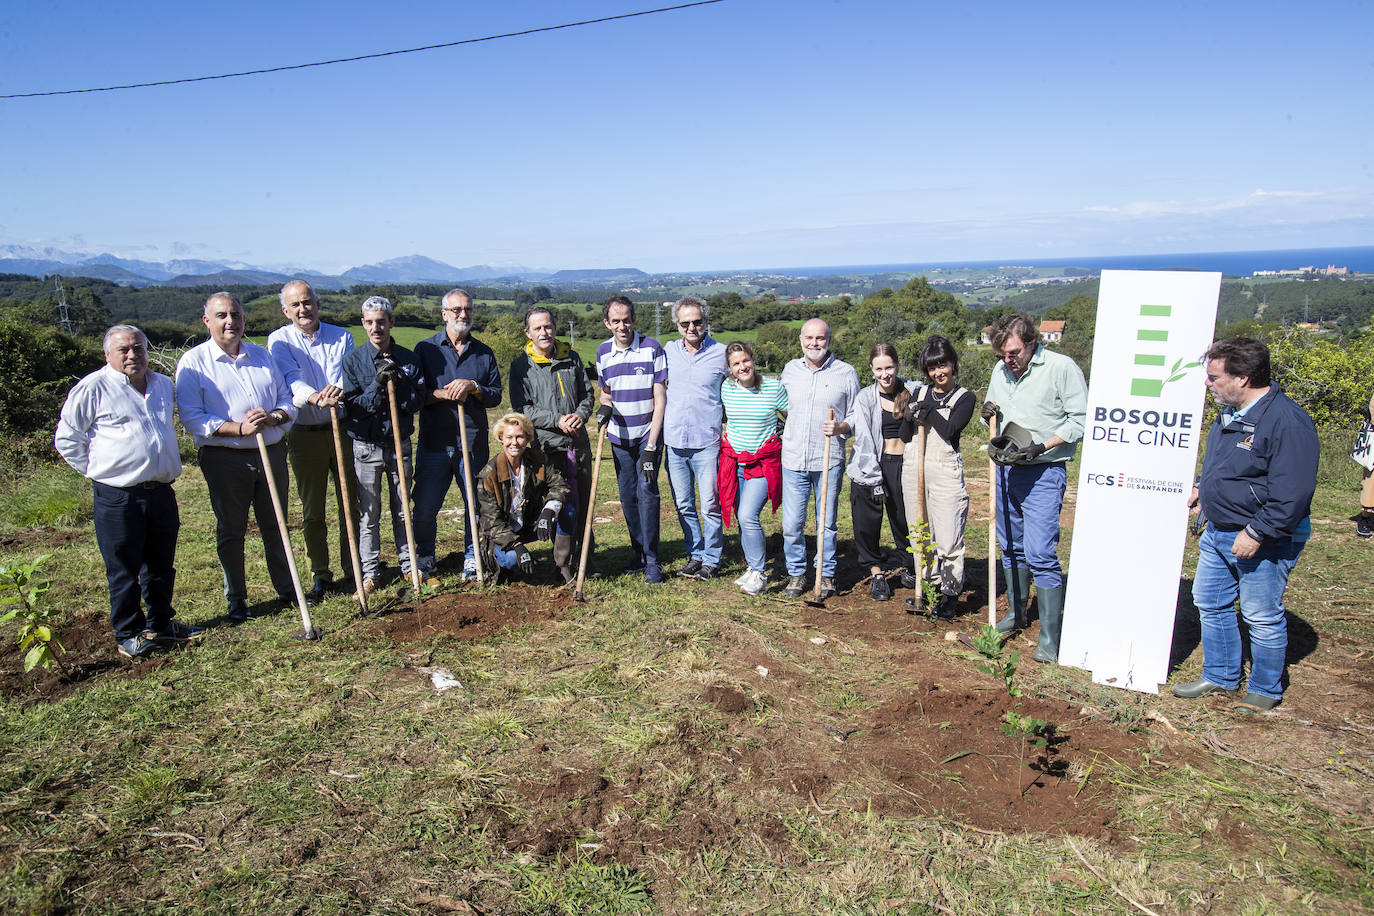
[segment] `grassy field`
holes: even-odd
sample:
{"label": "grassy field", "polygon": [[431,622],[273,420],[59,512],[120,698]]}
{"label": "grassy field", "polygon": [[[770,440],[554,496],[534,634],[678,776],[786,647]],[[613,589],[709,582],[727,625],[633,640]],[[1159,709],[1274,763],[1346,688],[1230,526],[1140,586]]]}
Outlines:
{"label": "grassy field", "polygon": [[[225,625],[208,495],[192,465],[176,485],[182,514],[177,590],[180,617],[211,629],[200,643],[134,664],[115,656],[85,481],[55,467],[0,484],[0,563],[46,554],[68,673],[24,677],[12,647],[0,655],[0,910],[9,913],[773,913],[1346,913],[1374,908],[1374,681],[1370,678],[1369,543],[1355,540],[1350,521],[1358,470],[1329,442],[1310,545],[1289,588],[1291,692],[1275,714],[1245,720],[1223,696],[1193,703],[1095,686],[1084,672],[1029,664],[1034,631],[1013,643],[1025,662],[1013,675],[1024,695],[1014,700],[950,633],[975,633],[985,616],[986,463],[971,435],[965,450],[971,492],[969,583],[953,625],[869,600],[842,523],[840,594],[818,610],[780,596],[746,599],[728,581],[744,570],[732,531],[722,580],[646,587],[639,577],[615,574],[630,556],[608,463],[603,469],[596,520],[601,578],[588,579],[586,605],[541,584],[481,591],[454,578],[463,523],[452,494],[441,524],[444,586],[416,601],[391,580],[363,618],[346,594],[314,610],[322,641],[300,642],[298,612],[272,606],[260,546],[249,531],[248,575],[257,617],[238,629]],[[1197,675],[1196,612],[1182,599],[1175,641],[1181,680]],[[1002,733],[1008,709],[1053,722],[1057,732],[1044,749]],[[664,480],[664,551],[672,567],[681,561],[680,540]],[[438,668],[460,683],[441,693],[431,679]]]}

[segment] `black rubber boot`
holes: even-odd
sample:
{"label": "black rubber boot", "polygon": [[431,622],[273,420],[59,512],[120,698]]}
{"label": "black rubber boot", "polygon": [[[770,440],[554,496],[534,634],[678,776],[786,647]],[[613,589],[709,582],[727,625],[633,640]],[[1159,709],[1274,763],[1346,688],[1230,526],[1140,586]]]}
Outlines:
{"label": "black rubber boot", "polygon": [[1037,588],[1037,602],[1041,626],[1038,643],[1033,655],[1035,661],[1043,663],[1057,663],[1060,641],[1065,593],[1063,585],[1052,588]]}
{"label": "black rubber boot", "polygon": [[1029,616],[1027,611],[1031,582],[1031,572],[1026,566],[1015,567],[1008,579],[1007,586],[1007,597],[1010,610],[1008,614],[998,621],[996,625],[999,632],[1006,634],[1029,626]]}

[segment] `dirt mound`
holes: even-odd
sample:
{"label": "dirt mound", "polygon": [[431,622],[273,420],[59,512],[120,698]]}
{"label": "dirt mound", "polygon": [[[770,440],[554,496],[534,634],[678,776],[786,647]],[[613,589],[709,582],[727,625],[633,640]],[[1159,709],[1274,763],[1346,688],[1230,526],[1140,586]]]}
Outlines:
{"label": "dirt mound", "polygon": [[[945,688],[936,683],[892,700],[873,713],[867,729],[850,738],[859,765],[879,774],[899,790],[882,800],[892,813],[940,813],[984,829],[1106,835],[1117,811],[1109,790],[1091,785],[1089,771],[1098,756],[1120,762],[1134,762],[1145,748],[1144,739],[1086,719],[1080,708],[1063,702],[1024,698],[1012,700],[1003,692]],[[1054,731],[1042,747],[1003,732],[1007,711],[1052,723]]]}
{"label": "dirt mound", "polygon": [[38,549],[49,551],[88,539],[91,534],[86,530],[57,530],[46,528],[30,528],[0,534],[0,552],[11,553],[23,553]]}
{"label": "dirt mound", "polygon": [[374,631],[398,642],[424,642],[440,636],[469,640],[484,638],[506,628],[554,619],[558,613],[569,607],[573,600],[568,592],[517,584],[503,590],[489,591],[473,590],[430,597],[417,604],[403,605],[392,610],[374,624]]}
{"label": "dirt mound", "polygon": [[[49,670],[37,669],[29,673],[23,671],[23,657],[14,638],[15,632],[9,625],[0,635],[0,696],[51,700],[66,696],[79,689],[87,680],[130,663],[118,655],[107,614],[92,612],[80,616],[60,628],[55,635],[63,647],[62,651],[54,650],[62,664]],[[137,666],[145,673],[161,666],[162,659],[154,657]]]}
{"label": "dirt mound", "polygon": [[509,850],[545,856],[578,848],[597,862],[636,863],[643,856],[668,850],[699,854],[719,845],[739,843],[746,836],[781,855],[791,844],[781,820],[775,817],[748,820],[729,804],[714,810],[702,807],[698,798],[670,791],[656,812],[646,813],[639,798],[647,794],[657,796],[662,790],[662,780],[655,784],[637,767],[621,783],[613,784],[595,771],[570,770],[552,781],[518,787],[536,814],[525,823],[511,824],[501,811],[495,812],[496,830]]}

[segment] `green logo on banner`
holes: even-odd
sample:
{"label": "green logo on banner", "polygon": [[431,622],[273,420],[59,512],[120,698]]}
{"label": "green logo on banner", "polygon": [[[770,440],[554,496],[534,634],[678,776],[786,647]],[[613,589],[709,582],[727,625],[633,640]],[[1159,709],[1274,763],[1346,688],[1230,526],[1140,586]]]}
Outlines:
{"label": "green logo on banner", "polygon": [[[1150,325],[1137,328],[1137,340],[1145,352],[1137,352],[1134,357],[1134,364],[1140,374],[1148,371],[1140,367],[1157,367],[1159,371],[1155,377],[1132,377],[1130,395],[1161,398],[1164,385],[1184,378],[1188,370],[1201,365],[1200,361],[1185,363],[1181,357],[1165,370],[1168,360],[1164,351],[1169,339],[1169,330],[1157,326],[1168,322],[1152,321],[1142,323]],[[1140,315],[1142,319],[1169,319],[1173,308],[1168,305],[1140,305]]]}

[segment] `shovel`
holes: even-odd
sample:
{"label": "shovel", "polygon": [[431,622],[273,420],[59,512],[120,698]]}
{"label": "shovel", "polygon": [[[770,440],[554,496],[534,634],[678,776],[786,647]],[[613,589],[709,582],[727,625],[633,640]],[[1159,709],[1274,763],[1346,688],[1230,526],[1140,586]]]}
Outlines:
{"label": "shovel", "polygon": [[469,525],[468,536],[472,545],[476,568],[477,583],[480,588],[486,583],[482,563],[482,553],[478,536],[478,516],[474,493],[471,454],[466,426],[466,415],[461,409],[457,412],[463,458],[464,484],[468,510],[466,514]]}
{"label": "shovel", "polygon": [[302,619],[303,631],[298,637],[307,640],[319,640],[322,634],[312,623],[293,553],[283,507],[262,433],[257,432],[256,440],[263,467],[288,564],[289,570]]}
{"label": "shovel", "polygon": [[399,489],[402,499],[402,509],[410,562],[412,583],[416,596],[420,593],[420,573],[410,503],[410,492],[405,470],[399,419],[399,413],[394,380],[387,380],[387,386],[399,485]]}
{"label": "shovel", "polygon": [[[808,606],[818,608],[826,607],[822,595],[822,578],[825,530],[827,521],[828,493],[828,484],[832,437],[827,434],[824,447],[820,497],[817,512],[818,524],[817,528],[815,585],[812,597],[803,602]],[[832,408],[827,411],[827,422],[833,422],[836,413]]]}
{"label": "shovel", "polygon": [[[988,551],[988,624],[995,625],[997,621],[996,606],[998,547],[996,532],[996,490],[997,468],[989,452],[989,518]],[[990,442],[998,436],[998,417],[994,414],[989,421]]]}
{"label": "shovel", "polygon": [[352,495],[349,491],[346,469],[344,462],[344,452],[337,407],[331,409],[331,419],[336,455],[336,461],[339,468],[338,482],[341,489],[346,519],[346,528],[348,539],[356,589],[356,596],[360,604],[360,613],[364,614],[368,612],[367,598],[363,585],[363,577],[357,531],[352,510]]}
{"label": "shovel", "polygon": [[587,515],[584,527],[577,578],[573,598],[577,601],[585,603],[586,599],[583,590],[591,540],[597,489],[603,447],[609,423],[602,423],[599,428],[589,494]]}
{"label": "shovel", "polygon": [[[925,458],[928,426],[924,423],[920,425],[917,437],[917,523],[918,531],[925,522],[927,513],[927,505],[925,485]],[[927,564],[924,543],[918,544],[913,556],[916,578],[914,601],[914,607],[918,612],[925,608],[924,585]]]}

